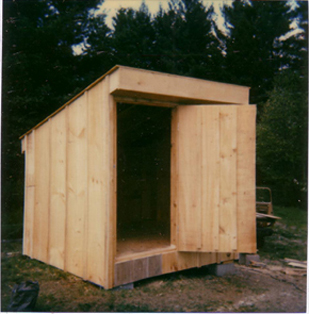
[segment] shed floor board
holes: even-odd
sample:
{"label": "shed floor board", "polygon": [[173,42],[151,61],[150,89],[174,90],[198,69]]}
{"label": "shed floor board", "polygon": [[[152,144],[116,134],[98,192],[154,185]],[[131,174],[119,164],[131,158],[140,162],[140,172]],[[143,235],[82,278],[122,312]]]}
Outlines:
{"label": "shed floor board", "polygon": [[146,228],[134,229],[136,228],[129,229],[128,227],[125,231],[118,232],[117,237],[117,251],[116,258],[121,258],[125,256],[160,248],[164,249],[170,247],[170,236],[169,232],[164,232],[161,227],[161,230],[154,225],[150,227],[149,224]]}

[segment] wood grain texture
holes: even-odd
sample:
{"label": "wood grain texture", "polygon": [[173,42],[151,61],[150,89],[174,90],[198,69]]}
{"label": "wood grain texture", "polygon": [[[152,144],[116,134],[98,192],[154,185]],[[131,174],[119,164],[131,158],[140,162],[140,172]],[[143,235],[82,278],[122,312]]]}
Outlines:
{"label": "wood grain texture", "polygon": [[238,194],[237,203],[237,218],[238,240],[238,251],[246,253],[256,253],[256,221],[255,198],[255,147],[256,137],[255,133],[256,115],[256,106],[251,105],[249,106],[239,107],[237,117],[238,121],[237,125],[238,143],[237,166],[237,190]]}
{"label": "wood grain texture", "polygon": [[179,202],[178,221],[179,234],[178,241],[178,246],[180,251],[192,251],[201,250],[201,197],[202,187],[201,164],[202,160],[201,149],[201,112],[200,107],[194,106],[191,107],[181,106],[178,109],[179,120],[178,124],[179,130],[178,134],[179,138],[178,162],[179,164],[179,183],[178,198]]}
{"label": "wood grain texture", "polygon": [[165,274],[173,272],[178,271],[178,264],[177,251],[175,251],[173,252],[163,253],[162,256],[162,274]]}
{"label": "wood grain texture", "polygon": [[208,106],[201,112],[202,120],[202,136],[201,140],[202,160],[202,167],[201,171],[202,175],[202,212],[201,225],[202,235],[201,233],[203,251],[210,251],[214,252],[219,250],[219,223],[220,201],[220,141],[219,124],[220,106]]}
{"label": "wood grain texture", "polygon": [[219,121],[220,127],[220,202],[219,225],[219,232],[220,252],[229,252],[237,249],[237,219],[236,213],[237,199],[237,178],[236,180],[237,166],[237,109],[236,107],[220,106],[220,113]]}
{"label": "wood grain texture", "polygon": [[68,107],[68,126],[67,161],[67,199],[67,210],[66,257],[66,267],[67,271],[71,272],[83,278],[83,274],[84,267],[83,263],[84,247],[84,233],[85,215],[87,203],[87,142],[86,125],[87,113],[85,103],[85,96],[82,96]]}
{"label": "wood grain texture", "polygon": [[115,268],[114,282],[113,286],[117,286],[121,285],[151,277],[161,275],[162,273],[162,255],[156,255],[149,257],[141,258],[137,258],[133,260],[117,263],[115,264]]}
{"label": "wood grain texture", "polygon": [[109,76],[105,78],[104,93],[104,103],[107,110],[104,121],[107,132],[105,133],[106,139],[104,149],[108,152],[107,161],[106,173],[104,177],[106,178],[108,186],[107,193],[106,212],[105,210],[106,218],[106,224],[107,228],[105,234],[105,257],[106,261],[105,274],[106,281],[105,286],[108,289],[113,287],[114,279],[114,267],[115,261],[117,240],[116,236],[117,212],[117,197],[116,193],[117,187],[117,172],[116,165],[117,153],[116,149],[117,145],[117,112],[116,103],[111,95],[108,93],[110,85],[110,78]]}
{"label": "wood grain texture", "polygon": [[26,138],[26,142],[25,153],[26,151],[25,160],[25,176],[24,213],[24,222],[23,245],[23,254],[32,257],[33,255],[33,240],[34,220],[35,198],[35,131],[32,131]]}
{"label": "wood grain texture", "polygon": [[[242,252],[242,249],[254,250],[255,244],[255,223],[254,212],[250,212],[248,218],[244,218],[247,207],[254,208],[255,152],[255,129],[254,110],[249,106],[205,105],[203,106],[178,106],[179,121],[178,125],[179,145],[178,161],[179,165],[178,170],[179,216],[178,220],[179,228],[178,238],[179,242],[178,247],[179,251],[224,252]],[[237,238],[241,235],[241,240]]]}
{"label": "wood grain texture", "polygon": [[107,106],[104,101],[103,90],[104,80],[89,91],[88,92],[88,181],[88,237],[87,254],[88,258],[87,269],[87,279],[105,287],[104,274],[107,262],[105,256],[105,235],[107,228],[106,216],[108,193],[108,182],[107,173],[109,152],[105,144],[109,134],[106,125]]}
{"label": "wood grain texture", "polygon": [[110,131],[110,143],[109,141],[110,159],[109,167],[110,169],[110,201],[111,203],[109,209],[109,224],[108,235],[109,239],[108,256],[109,256],[108,263],[109,272],[108,281],[108,286],[111,287],[114,281],[114,265],[116,257],[117,247],[117,104],[113,96],[109,95],[109,109]]}
{"label": "wood grain texture", "polygon": [[178,222],[178,194],[179,182],[178,175],[179,171],[178,158],[179,151],[178,134],[178,109],[172,110],[171,131],[171,163],[170,180],[171,184],[170,209],[170,230],[171,236],[170,240],[172,245],[178,246],[177,228]]}
{"label": "wood grain texture", "polygon": [[196,104],[197,99],[201,103],[205,102],[216,103],[248,104],[249,98],[249,88],[237,85],[220,83],[216,82],[197,79],[175,75],[120,66],[116,71],[112,73],[112,82],[110,92],[116,95],[120,95],[128,97],[142,97],[146,95],[150,97],[167,101],[184,101],[184,99],[190,99],[192,103]]}
{"label": "wood grain texture", "polygon": [[67,142],[66,137],[66,119],[65,112],[63,111],[50,120],[51,130],[50,134],[51,138],[50,146],[51,145],[50,152],[51,156],[50,163],[51,170],[50,177],[50,191],[51,197],[50,196],[49,238],[49,264],[64,270],[65,231],[66,219],[66,146]]}
{"label": "wood grain texture", "polygon": [[49,214],[50,180],[50,137],[49,139],[50,131],[50,122],[46,122],[41,128],[36,130],[35,137],[35,201],[33,231],[33,258],[37,259],[46,263],[48,263],[48,258]]}
{"label": "wood grain texture", "polygon": [[117,286],[129,283],[133,281],[133,265],[134,261],[125,261],[127,262],[123,262],[115,264],[115,268],[114,282],[113,286]]}
{"label": "wood grain texture", "polygon": [[199,253],[198,260],[198,267],[199,267],[216,263],[217,261],[217,253],[209,252],[211,253]]}

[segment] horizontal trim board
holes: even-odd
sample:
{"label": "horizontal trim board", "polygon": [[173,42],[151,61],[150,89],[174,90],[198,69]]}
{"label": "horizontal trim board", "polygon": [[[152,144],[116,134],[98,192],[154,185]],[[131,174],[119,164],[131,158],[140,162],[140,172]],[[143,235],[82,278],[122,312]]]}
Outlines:
{"label": "horizontal trim board", "polygon": [[[183,76],[152,71],[117,65],[111,69],[92,83],[54,112],[31,129],[22,135],[19,139],[23,139],[27,135],[33,130],[39,127],[82,95],[104,79],[106,76],[111,75],[111,82],[110,93],[119,96],[144,98],[143,95],[151,95],[152,99],[163,100],[174,102],[181,104],[194,104],[203,102],[220,104],[218,103],[248,104],[249,96],[249,87],[205,80]],[[134,74],[136,79],[131,78]]]}

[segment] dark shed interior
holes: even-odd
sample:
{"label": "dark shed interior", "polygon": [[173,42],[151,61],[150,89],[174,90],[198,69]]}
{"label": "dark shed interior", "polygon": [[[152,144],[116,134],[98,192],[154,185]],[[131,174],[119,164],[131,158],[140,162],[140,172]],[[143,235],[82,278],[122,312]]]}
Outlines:
{"label": "dark shed interior", "polygon": [[117,108],[117,257],[141,252],[156,248],[166,247],[170,245],[170,162],[171,140],[171,108],[137,105],[118,103]]}

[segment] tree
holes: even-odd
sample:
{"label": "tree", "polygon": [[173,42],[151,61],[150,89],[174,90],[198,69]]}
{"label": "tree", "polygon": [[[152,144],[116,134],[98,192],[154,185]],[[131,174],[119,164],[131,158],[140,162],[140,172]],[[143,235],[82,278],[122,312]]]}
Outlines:
{"label": "tree", "polygon": [[271,90],[274,76],[279,72],[280,66],[280,45],[279,38],[287,33],[289,29],[292,15],[290,9],[286,1],[245,1],[234,1],[231,6],[225,5],[222,10],[228,32],[225,42],[226,47],[225,50],[226,54],[225,63],[226,78],[229,82],[249,86],[251,87],[251,103],[255,103],[259,104],[265,102],[268,96],[267,92]]}
{"label": "tree", "polygon": [[154,19],[154,26],[156,34],[156,39],[154,44],[157,57],[156,64],[157,69],[165,72],[174,73],[215,80],[220,78],[222,59],[222,48],[218,37],[220,33],[215,24],[213,19],[214,15],[213,7],[205,8],[201,1],[197,0],[190,1],[186,0],[179,1],[173,0],[169,3],[169,9],[165,12],[162,7]]}
{"label": "tree", "polygon": [[296,1],[296,7],[292,12],[291,10],[292,17],[296,23],[297,27],[294,28],[281,42],[280,50],[281,64],[282,68],[286,68],[291,69],[295,72],[304,77],[308,76],[308,1]]}
{"label": "tree", "polygon": [[112,32],[106,24],[105,20],[107,15],[101,12],[98,16],[96,12],[92,12],[89,16],[87,20],[87,24],[86,29],[87,37],[84,39],[82,51],[81,55],[77,57],[78,59],[78,67],[80,75],[83,79],[86,85],[90,84],[96,79],[113,67],[117,62],[114,56],[114,50],[112,44]]}
{"label": "tree", "polygon": [[273,89],[270,93],[262,114],[260,122],[257,128],[257,164],[259,171],[258,184],[265,184],[270,185],[273,190],[275,203],[294,206],[300,205],[306,208],[307,198],[307,166],[308,144],[308,124],[307,120],[308,112],[307,103],[308,97],[308,93],[300,89],[305,78],[301,77],[296,73],[290,70],[287,70],[276,76]]}
{"label": "tree", "polygon": [[83,82],[77,70],[76,59],[73,54],[72,46],[84,41],[87,36],[86,27],[89,10],[95,7],[102,1],[98,0],[82,1],[44,0],[37,1],[25,0],[10,1],[8,0],[3,2],[3,58],[2,75],[3,79],[2,100],[2,217],[2,223],[15,223],[22,220],[23,159],[20,152],[20,145],[19,136],[55,110],[75,93],[82,88]]}
{"label": "tree", "polygon": [[113,43],[112,41],[114,55],[114,59],[117,64],[125,65],[140,68],[148,68],[153,69],[152,61],[153,57],[154,30],[152,25],[151,16],[145,3],[142,4],[138,11],[128,7],[127,9],[121,8],[113,19],[114,31],[112,36]]}

